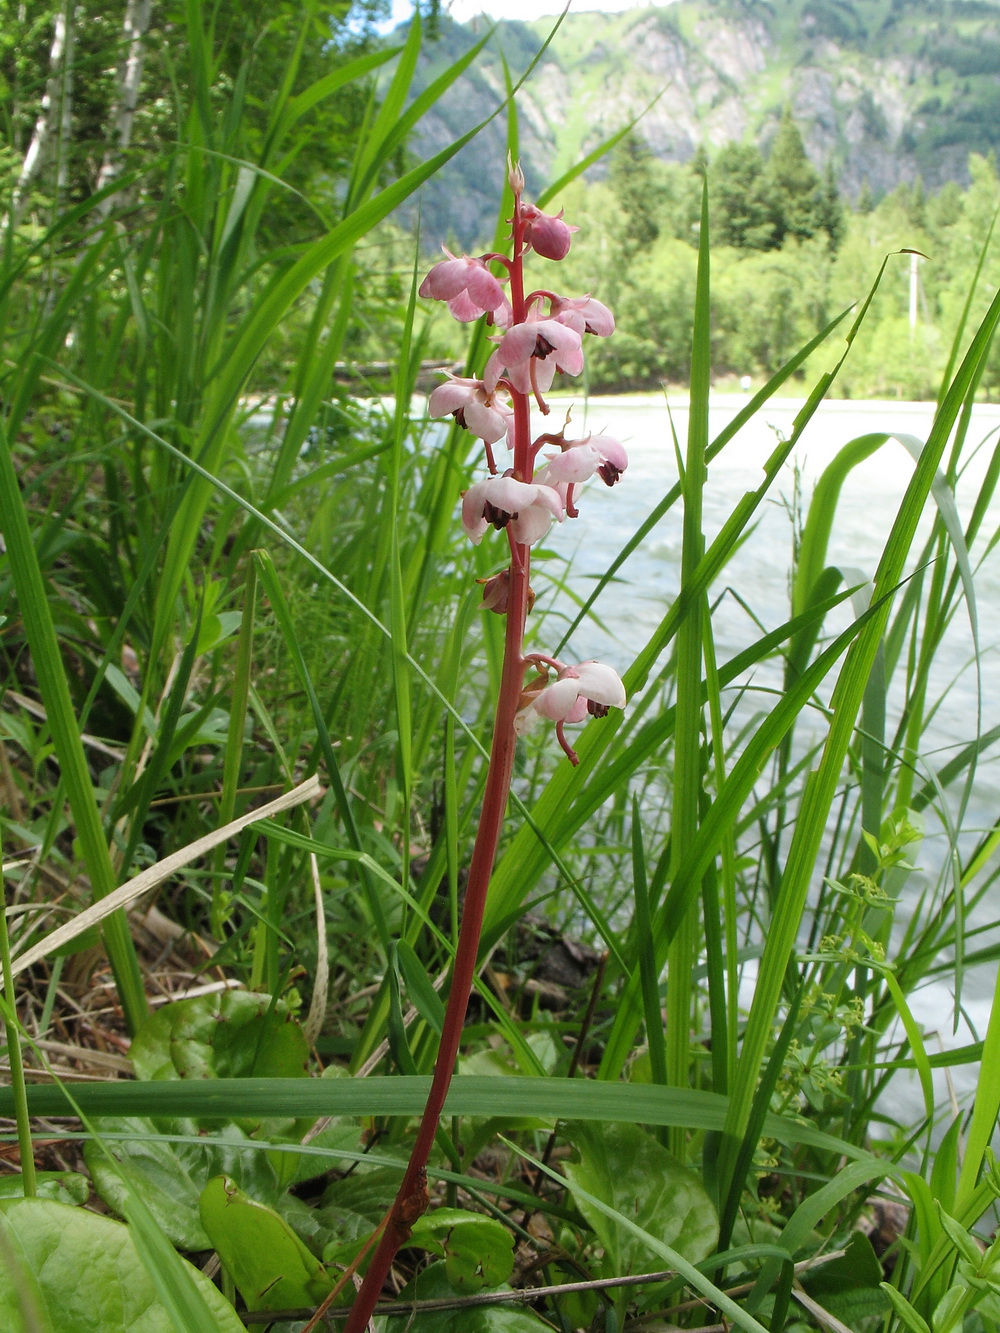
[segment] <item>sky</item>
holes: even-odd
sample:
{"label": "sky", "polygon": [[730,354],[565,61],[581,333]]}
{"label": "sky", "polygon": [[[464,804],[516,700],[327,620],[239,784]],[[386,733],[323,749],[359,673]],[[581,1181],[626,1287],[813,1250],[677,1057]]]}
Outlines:
{"label": "sky", "polygon": [[[479,13],[485,13],[491,17],[524,20],[560,13],[565,5],[565,0],[451,0],[450,4],[446,1],[443,6],[457,22],[463,22]],[[571,0],[571,13],[585,10],[611,12],[647,6],[652,0]],[[412,10],[411,0],[393,0],[393,19],[397,22],[407,18]],[[669,0],[655,0],[659,4],[669,3]]]}

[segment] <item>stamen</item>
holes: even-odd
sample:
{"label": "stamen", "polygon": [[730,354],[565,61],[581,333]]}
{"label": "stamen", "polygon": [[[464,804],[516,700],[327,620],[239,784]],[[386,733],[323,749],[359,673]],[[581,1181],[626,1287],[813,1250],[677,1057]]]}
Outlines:
{"label": "stamen", "polygon": [[484,504],[483,515],[487,522],[491,524],[498,531],[506,527],[513,518],[517,518],[518,514],[507,512],[488,501]]}

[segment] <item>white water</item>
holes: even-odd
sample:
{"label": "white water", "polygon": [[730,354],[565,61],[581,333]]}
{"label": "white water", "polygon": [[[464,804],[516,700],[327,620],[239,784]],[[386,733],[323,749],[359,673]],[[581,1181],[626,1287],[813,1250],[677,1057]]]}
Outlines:
{"label": "white water", "polygon": [[[845,443],[869,432],[898,432],[926,439],[933,417],[932,404],[845,401],[824,403],[813,418],[758,513],[753,533],[713,591],[713,601],[727,585],[736,589],[766,630],[788,619],[792,529],[789,513],[798,468],[805,511],[816,479]],[[569,575],[573,590],[582,597],[677,478],[670,419],[661,399],[623,397],[597,399],[573,409],[576,429],[616,435],[629,449],[631,465],[613,491],[594,481],[579,500],[581,517],[551,532],[547,545],[572,559]],[[678,504],[654,529],[595,605],[602,626],[582,625],[564,655],[569,661],[597,657],[625,669],[659,622],[679,588],[682,514]],[[902,445],[892,439],[848,476],[842,491],[826,562],[849,567],[871,579],[914,464]],[[741,496],[761,483],[763,465],[780,439],[789,437],[800,401],[774,400],[730,442],[711,466],[705,495],[704,528],[709,542]],[[934,771],[977,734],[977,685],[969,614],[963,613],[954,621],[936,661],[934,684],[943,701],[926,737],[925,772]],[[993,995],[994,971],[983,968],[967,973],[961,998],[972,1027],[963,1021],[952,1033],[953,988],[942,982],[930,983],[913,997],[914,1015],[924,1027],[929,1052],[983,1037]],[[1000,549],[976,573],[983,731],[1000,722],[1000,651],[996,612],[1000,609]],[[967,520],[1000,428],[1000,407],[977,407],[965,452],[966,464],[957,496],[960,518]],[[965,854],[976,843],[978,831],[996,821],[1000,812],[1000,746],[981,760],[960,843]],[[720,664],[762,634],[733,597],[724,596],[714,614],[713,626]],[[947,858],[947,841],[931,815],[927,818],[928,835],[916,859],[926,874],[936,874]],[[743,399],[723,398],[712,403],[709,434],[713,439],[743,405]],[[687,404],[670,400],[670,413],[683,451],[688,422]],[[1000,503],[993,503],[977,544],[980,553],[1000,523]],[[996,891],[976,915],[981,923],[1000,919]],[[756,684],[773,688],[781,681],[776,669],[757,673]],[[913,877],[898,910],[903,917],[916,894],[919,877]],[[912,568],[932,519],[928,512],[912,548]],[[972,1090],[975,1075],[963,1069],[955,1076],[959,1090]],[[903,1118],[920,1115],[916,1089],[910,1104],[896,1108]],[[838,631],[852,619],[846,606],[829,624]],[[553,403],[552,421],[561,421],[565,403]],[[766,707],[766,696],[757,694],[750,707]],[[940,1100],[946,1090],[942,1075],[936,1090]],[[948,795],[954,809],[958,791]]]}

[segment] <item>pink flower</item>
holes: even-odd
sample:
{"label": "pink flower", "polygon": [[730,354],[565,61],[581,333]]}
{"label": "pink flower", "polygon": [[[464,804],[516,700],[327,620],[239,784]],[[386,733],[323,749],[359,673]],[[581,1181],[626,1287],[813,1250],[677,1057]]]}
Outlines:
{"label": "pink flower", "polygon": [[566,442],[561,453],[546,455],[548,462],[537,478],[540,483],[556,486],[560,484],[578,485],[597,473],[608,487],[615,485],[628,465],[627,453],[618,440],[608,436],[590,436],[585,439]]}
{"label": "pink flower", "polygon": [[484,384],[492,392],[505,369],[509,380],[516,390],[521,393],[546,392],[551,385],[556,369],[575,376],[583,370],[582,334],[554,319],[530,319],[511,328],[501,337],[496,351],[490,359],[484,373]]}
{"label": "pink flower", "polygon": [[469,256],[457,257],[445,248],[449,258],[434,265],[421,284],[418,293],[422,297],[446,301],[451,314],[462,322],[470,322],[486,312],[501,312],[494,316],[495,322],[504,327],[509,323],[509,304],[498,279],[493,276],[484,261]]}
{"label": "pink flower", "polygon": [[462,525],[471,541],[478,545],[490,524],[499,530],[509,526],[514,542],[530,546],[546,534],[553,519],[563,520],[563,507],[559,494],[549,486],[518,481],[511,476],[493,476],[474,484],[463,494]]}
{"label": "pink flower", "polygon": [[452,413],[459,425],[491,445],[505,436],[513,419],[513,409],[487,390],[481,381],[450,376],[448,381],[436,387],[430,395],[428,406],[429,415],[438,417]]}
{"label": "pink flower", "polygon": [[588,716],[605,717],[611,707],[624,708],[626,701],[625,689],[617,673],[607,665],[591,660],[575,666],[560,666],[556,680],[537,689],[527,689],[523,697],[527,700],[515,717],[515,731],[521,736],[539,716],[555,722],[558,740],[574,765],[578,760],[563,731],[564,724],[583,722]]}
{"label": "pink flower", "polygon": [[547,215],[533,205],[524,203],[521,207],[521,215],[526,221],[524,232],[525,242],[541,256],[554,260],[562,260],[566,255],[570,247],[572,234],[580,229],[562,221],[562,211],[557,215]]}
{"label": "pink flower", "polygon": [[614,332],[615,323],[613,314],[603,303],[589,296],[578,298],[567,298],[550,295],[550,317],[574,329],[581,334],[588,333],[598,336],[609,336]]}

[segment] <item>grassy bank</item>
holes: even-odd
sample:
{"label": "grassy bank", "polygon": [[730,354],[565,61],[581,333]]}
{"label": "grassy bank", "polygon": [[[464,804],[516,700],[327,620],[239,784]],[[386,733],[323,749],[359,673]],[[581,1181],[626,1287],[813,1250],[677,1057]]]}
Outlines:
{"label": "grassy bank", "polygon": [[[3,969],[10,1129],[0,1184],[0,1308],[16,1333],[89,1324],[101,1333],[132,1327],[121,1293],[151,1309],[151,1330],[301,1329],[361,1254],[394,1198],[437,1052],[487,772],[491,720],[503,670],[505,618],[481,610],[483,587],[511,558],[501,533],[470,545],[457,519],[459,496],[483,474],[466,431],[429,422],[413,391],[427,347],[417,258],[382,319],[364,287],[354,248],[473,133],[400,174],[399,145],[443,86],[408,104],[418,23],[379,102],[368,101],[354,155],[290,246],[272,230],[311,110],[348,90],[363,101],[384,52],[368,50],[303,84],[294,45],[279,78],[218,81],[219,35],[191,0],[173,88],[176,142],[107,186],[108,217],[89,198],[8,218],[0,281],[4,345],[0,477],[4,878],[11,951]],[[541,555],[579,608],[575,620],[529,616],[526,653],[572,659],[572,641],[628,558],[667,515],[683,515],[682,590],[622,675],[630,702],[574,733],[575,767],[545,727],[519,739],[458,1067],[428,1167],[431,1200],[382,1295],[418,1331],[681,1327],[989,1330],[999,1320],[991,1243],[1000,1006],[967,1046],[937,1053],[912,1013],[926,983],[947,981],[958,1019],[971,972],[995,973],[996,829],[966,827],[978,764],[1000,733],[988,698],[945,760],[927,752],[936,652],[956,616],[977,620],[976,569],[997,539],[986,518],[1000,468],[996,444],[971,507],[954,493],[975,439],[969,415],[989,369],[1000,300],[973,274],[927,439],[906,442],[913,468],[898,508],[871,506],[885,543],[870,578],[828,564],[843,479],[886,438],[846,435],[797,532],[787,617],[725,661],[713,642],[712,604],[723,584],[741,590],[739,551],[803,431],[867,345],[870,304],[843,313],[754,387],[724,430],[710,438],[712,263],[706,224],[685,294],[690,325],[687,438],[675,440],[677,478],[595,587],[576,584],[555,527]],[[710,541],[705,538],[706,468],[775,397],[795,394],[808,386],[792,431]],[[394,369],[391,399],[361,401],[330,387],[364,320]],[[450,352],[478,379],[492,349],[481,321],[453,331]],[[971,1106],[951,1102],[941,1074],[958,1067],[985,1071]],[[917,1075],[923,1104],[913,1124],[893,1119],[896,1081]],[[917,878],[927,833],[948,841],[940,875]],[[779,670],[781,690],[755,693],[755,672]],[[517,115],[500,105],[516,156]],[[544,207],[573,201],[572,179]]]}

